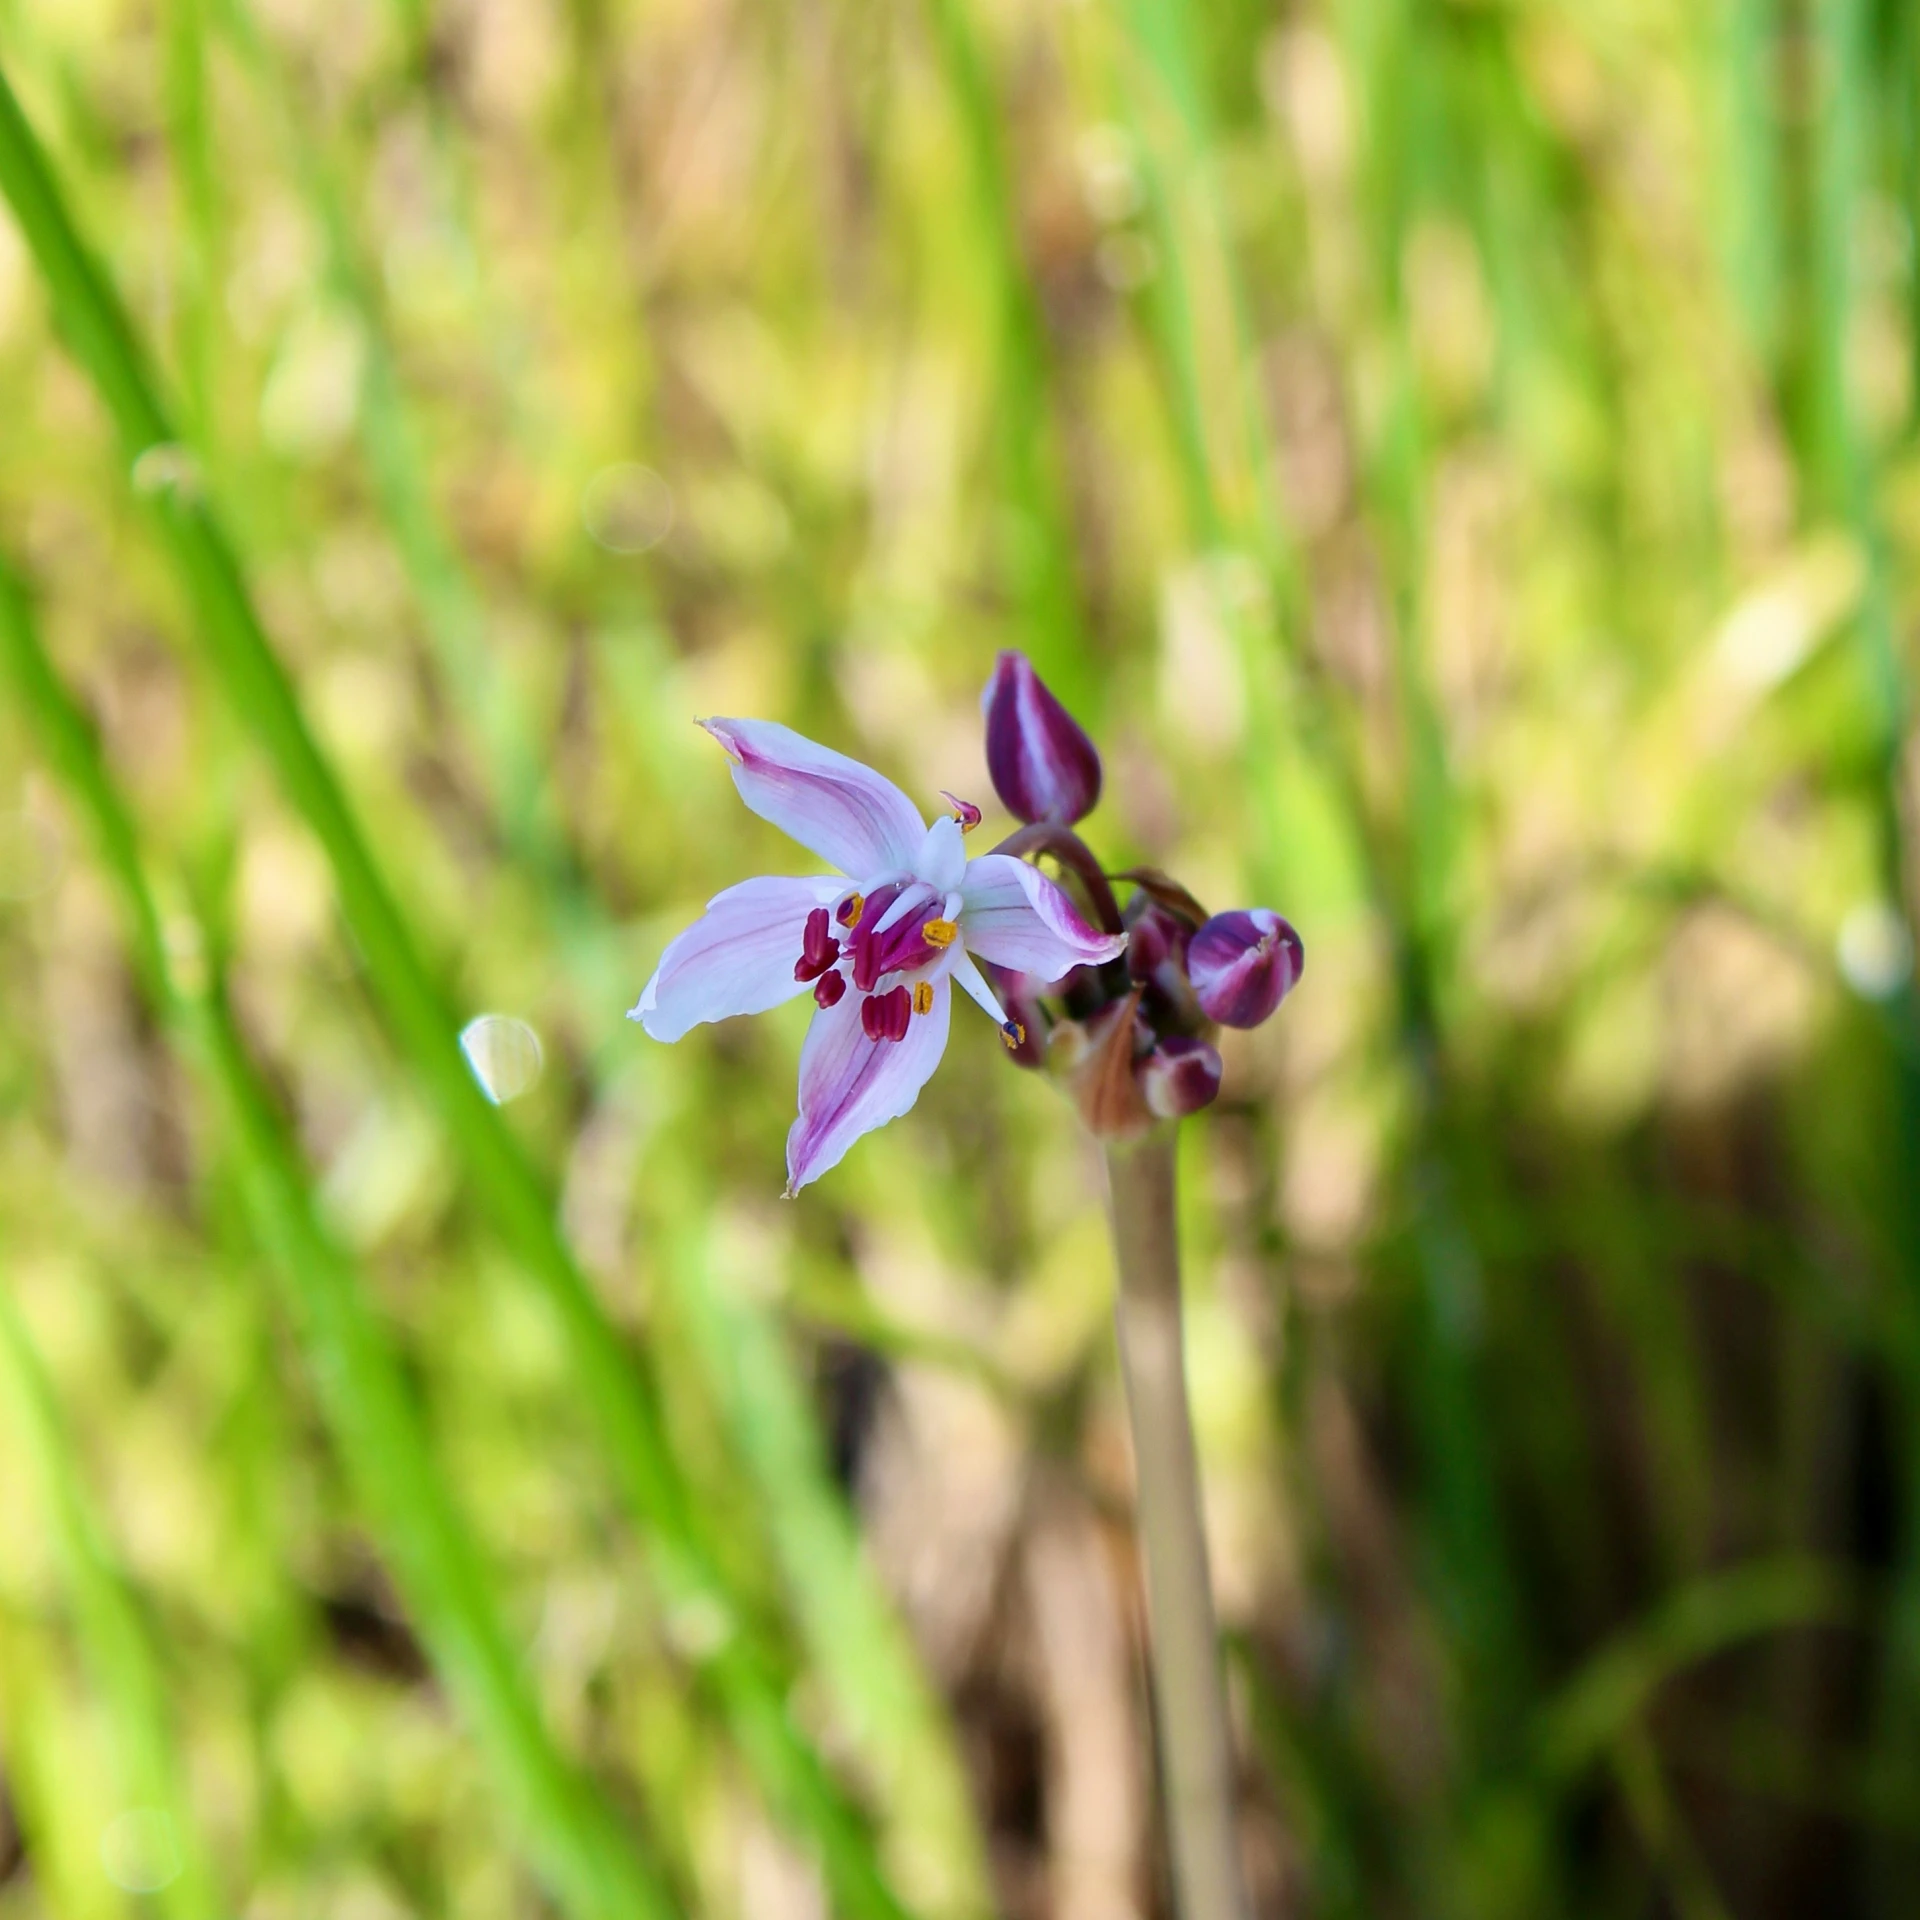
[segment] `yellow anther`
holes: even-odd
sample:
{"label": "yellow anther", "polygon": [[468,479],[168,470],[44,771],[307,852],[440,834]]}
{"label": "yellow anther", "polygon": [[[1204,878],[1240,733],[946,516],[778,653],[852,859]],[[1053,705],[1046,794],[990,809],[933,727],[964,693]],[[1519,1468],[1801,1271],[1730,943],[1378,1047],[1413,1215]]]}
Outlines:
{"label": "yellow anther", "polygon": [[958,936],[959,928],[955,921],[939,918],[926,921],[920,930],[922,938],[928,945],[940,949],[948,948]]}
{"label": "yellow anther", "polygon": [[932,1011],[935,998],[933,984],[929,981],[923,980],[914,985],[912,1001],[913,1011],[918,1014],[926,1014]]}
{"label": "yellow anther", "polygon": [[1009,1019],[1001,1029],[1001,1036],[1009,1051],[1016,1051],[1026,1041],[1026,1029],[1016,1020]]}
{"label": "yellow anther", "polygon": [[841,925],[849,929],[857,927],[864,909],[865,896],[857,891],[849,896],[839,907],[836,917]]}

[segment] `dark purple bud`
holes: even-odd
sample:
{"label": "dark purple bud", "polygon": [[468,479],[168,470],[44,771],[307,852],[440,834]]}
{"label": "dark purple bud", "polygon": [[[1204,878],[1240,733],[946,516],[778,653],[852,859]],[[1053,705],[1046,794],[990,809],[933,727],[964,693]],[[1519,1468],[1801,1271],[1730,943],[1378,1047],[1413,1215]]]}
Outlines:
{"label": "dark purple bud", "polygon": [[1125,954],[1129,976],[1137,983],[1147,983],[1169,964],[1177,969],[1183,967],[1193,930],[1173,914],[1139,894],[1135,902],[1144,901],[1144,905],[1129,904],[1128,919],[1129,943]]}
{"label": "dark purple bud", "polygon": [[1160,1118],[1177,1119],[1209,1105],[1218,1093],[1222,1075],[1222,1060],[1213,1046],[1203,1039],[1176,1035],[1161,1039],[1138,1069],[1141,1088],[1148,1107]]}
{"label": "dark purple bud", "polygon": [[1101,791],[1101,762],[1093,743],[1039,678],[1028,659],[1017,651],[1002,651],[983,696],[988,770],[998,795],[1011,813],[1028,824],[1044,821],[1070,826],[1092,810]]}
{"label": "dark purple bud", "polygon": [[1269,909],[1235,910],[1214,916],[1193,936],[1187,956],[1189,976],[1199,1003],[1210,1018],[1226,1026],[1249,1029],[1268,1019],[1301,976],[1305,957],[1300,937],[1287,921]]}

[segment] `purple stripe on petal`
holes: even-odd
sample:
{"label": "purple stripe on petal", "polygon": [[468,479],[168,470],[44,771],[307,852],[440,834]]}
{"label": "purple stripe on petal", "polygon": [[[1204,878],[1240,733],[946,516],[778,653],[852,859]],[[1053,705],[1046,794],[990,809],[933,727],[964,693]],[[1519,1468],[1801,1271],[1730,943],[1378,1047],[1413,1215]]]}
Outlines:
{"label": "purple stripe on petal", "polygon": [[861,1028],[862,997],[851,994],[813,1016],[801,1058],[798,1114],[786,1142],[790,1193],[797,1192],[837,1164],[857,1138],[909,1110],[935,1069],[947,1044],[951,1001],[949,983],[943,978],[933,981],[934,1005],[928,1014],[911,1018],[905,1037],[897,1042],[869,1040]]}
{"label": "purple stripe on petal", "polygon": [[777,723],[715,717],[699,723],[728,751],[736,787],[747,806],[855,880],[910,868],[925,839],[927,827],[911,801],[891,781],[849,757],[822,746]]}
{"label": "purple stripe on petal", "polygon": [[1232,911],[1212,917],[1193,937],[1187,955],[1189,976],[1196,995],[1208,1017],[1226,1026],[1250,1029],[1268,1018],[1298,981],[1304,966],[1304,949],[1298,933],[1280,915],[1264,908]]}

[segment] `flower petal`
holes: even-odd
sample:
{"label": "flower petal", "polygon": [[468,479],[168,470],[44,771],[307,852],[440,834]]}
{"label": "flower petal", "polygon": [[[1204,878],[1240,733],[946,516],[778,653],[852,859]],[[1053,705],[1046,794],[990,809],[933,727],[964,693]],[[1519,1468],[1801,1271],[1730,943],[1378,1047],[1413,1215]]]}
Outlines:
{"label": "flower petal", "polygon": [[962,952],[950,961],[949,971],[952,978],[989,1016],[999,1028],[1005,1029],[1009,1017],[990,984],[968,954]]}
{"label": "flower petal", "polygon": [[700,722],[731,756],[734,783],[747,806],[852,878],[865,880],[880,874],[910,871],[926,837],[926,825],[907,795],[880,774],[781,725],[762,721],[716,718]]}
{"label": "flower petal", "polygon": [[988,854],[969,861],[962,889],[963,935],[967,948],[984,959],[1029,974],[1042,983],[1055,981],[1075,966],[1105,962],[1125,949],[1126,935],[1104,935],[1086,924],[1064,891],[1030,864],[1006,855]]}
{"label": "flower petal", "polygon": [[800,1063],[799,1112],[787,1138],[788,1192],[794,1194],[837,1164],[857,1138],[908,1111],[937,1066],[947,1044],[951,1004],[949,981],[942,977],[932,980],[934,1000],[929,1013],[912,1015],[906,1037],[898,1042],[869,1040],[862,1030],[860,1008],[865,996],[849,993],[834,1007],[815,1012]]}
{"label": "flower petal", "polygon": [[704,916],[670,943],[631,1014],[655,1040],[676,1041],[695,1025],[737,1015],[765,1011],[802,992],[810,984],[794,978],[794,964],[804,950],[808,913],[832,903],[844,890],[844,883],[831,876],[808,878],[761,877],[745,881],[713,897]]}
{"label": "flower petal", "polygon": [[944,895],[961,887],[968,862],[961,826],[951,815],[942,815],[928,828],[913,865],[914,874],[937,894]]}

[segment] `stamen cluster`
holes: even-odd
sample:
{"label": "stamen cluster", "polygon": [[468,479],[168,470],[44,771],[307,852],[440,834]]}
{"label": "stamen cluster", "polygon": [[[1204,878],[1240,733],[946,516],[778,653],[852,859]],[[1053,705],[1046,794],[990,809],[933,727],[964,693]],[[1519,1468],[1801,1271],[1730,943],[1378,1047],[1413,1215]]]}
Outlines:
{"label": "stamen cluster", "polygon": [[[930,1014],[935,1000],[931,982],[898,983],[882,992],[878,985],[885,976],[920,972],[954,944],[959,932],[954,904],[935,894],[930,886],[915,880],[892,880],[875,887],[869,895],[852,889],[831,909],[816,906],[806,917],[801,954],[792,967],[794,980],[812,984],[815,1003],[824,1009],[838,1005],[850,986],[864,997],[860,1009],[862,1032],[876,1042],[904,1040],[912,1014]],[[847,933],[844,943],[829,930],[836,924]],[[977,824],[980,809],[967,807]]]}

